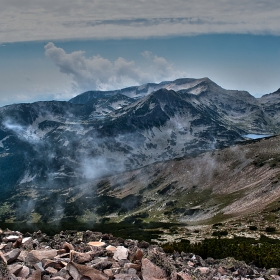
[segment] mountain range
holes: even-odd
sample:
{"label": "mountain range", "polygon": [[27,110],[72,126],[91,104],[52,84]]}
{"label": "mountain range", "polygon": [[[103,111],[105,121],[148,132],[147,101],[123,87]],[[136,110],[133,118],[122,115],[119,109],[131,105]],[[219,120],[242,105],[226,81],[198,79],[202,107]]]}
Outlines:
{"label": "mountain range", "polygon": [[[274,135],[278,134],[280,129],[280,89],[257,99],[245,91],[227,90],[222,88],[208,78],[201,79],[183,79],[157,84],[148,84],[112,91],[88,91],[77,96],[68,101],[57,101],[37,102],[29,104],[14,104],[0,108],[0,178],[1,198],[0,217],[1,221],[35,221],[39,220],[50,221],[54,217],[62,218],[76,207],[68,201],[70,193],[72,201],[76,201],[74,194],[77,190],[81,193],[96,180],[102,181],[109,176],[126,176],[127,172],[153,169],[154,164],[158,164],[183,157],[201,157],[207,152],[237,144],[247,140],[246,135],[250,133]],[[98,183],[97,188],[103,189],[104,198],[98,194],[98,202],[106,208],[116,205],[117,210],[120,205],[139,205],[143,202],[143,197],[129,192],[119,198],[116,192],[111,198],[108,194],[111,185]],[[113,215],[114,211],[99,210],[96,205],[92,208],[83,207],[77,216],[90,215]],[[157,180],[150,179],[142,186],[143,190],[151,184],[156,188]],[[171,186],[167,185],[162,194],[168,193],[178,183],[170,182]],[[126,184],[117,179],[125,190],[132,188],[131,184]],[[51,207],[48,202],[50,198],[56,202],[57,207]],[[134,182],[132,174],[125,182]],[[92,193],[96,193],[96,184],[94,188],[90,188]],[[45,204],[45,210],[41,209]],[[66,211],[67,206],[71,207]],[[192,183],[192,187],[197,185]]]}

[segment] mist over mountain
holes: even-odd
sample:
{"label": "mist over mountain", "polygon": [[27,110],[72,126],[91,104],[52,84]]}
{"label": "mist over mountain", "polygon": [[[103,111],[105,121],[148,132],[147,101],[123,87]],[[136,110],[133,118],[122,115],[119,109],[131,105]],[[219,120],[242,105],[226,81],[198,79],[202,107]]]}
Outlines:
{"label": "mist over mountain", "polygon": [[[29,104],[15,104],[0,108],[0,169],[1,203],[13,200],[12,209],[1,208],[0,217],[3,222],[9,217],[23,220],[33,212],[38,203],[42,204],[44,195],[59,193],[52,198],[59,204],[65,198],[60,192],[79,186],[100,178],[141,168],[157,162],[161,162],[185,156],[192,156],[238,143],[245,140],[248,133],[263,134],[279,134],[280,90],[257,99],[245,91],[229,90],[223,89],[208,78],[201,79],[183,79],[157,84],[149,84],[112,91],[91,91],[83,93],[66,102],[59,101],[37,102]],[[52,212],[59,218],[63,217],[65,209],[59,207]],[[19,193],[21,199],[15,199]]]}

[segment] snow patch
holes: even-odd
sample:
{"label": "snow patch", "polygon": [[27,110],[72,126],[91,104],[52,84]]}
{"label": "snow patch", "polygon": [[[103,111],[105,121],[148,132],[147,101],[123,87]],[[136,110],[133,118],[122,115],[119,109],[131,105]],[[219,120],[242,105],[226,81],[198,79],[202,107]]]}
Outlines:
{"label": "snow patch", "polygon": [[36,176],[37,175],[33,175],[33,177],[30,173],[26,173],[24,177],[20,182],[20,184],[28,183],[32,181],[33,181]]}
{"label": "snow patch", "polygon": [[3,148],[4,148],[4,146],[3,141],[7,140],[10,136],[7,136],[1,140],[0,143],[0,147]]}

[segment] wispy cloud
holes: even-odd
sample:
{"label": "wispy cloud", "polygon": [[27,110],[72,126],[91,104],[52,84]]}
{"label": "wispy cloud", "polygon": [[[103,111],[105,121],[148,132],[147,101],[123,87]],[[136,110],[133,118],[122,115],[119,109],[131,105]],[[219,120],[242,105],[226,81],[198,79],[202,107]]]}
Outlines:
{"label": "wispy cloud", "polygon": [[146,51],[141,55],[148,61],[149,66],[146,71],[142,71],[135,63],[134,61],[128,61],[121,57],[112,62],[109,60],[98,55],[88,58],[85,55],[85,51],[76,51],[71,53],[67,53],[61,48],[56,47],[51,41],[45,47],[45,55],[51,59],[59,68],[60,72],[71,76],[73,80],[73,85],[74,89],[82,91],[83,90],[97,89],[102,90],[114,89],[123,87],[129,85],[141,84],[152,81],[159,82],[166,79],[172,79],[184,75],[185,73],[175,70],[172,63],[167,61],[165,58],[154,55],[150,52]]}
{"label": "wispy cloud", "polygon": [[196,1],[174,0],[131,1],[119,0],[116,4],[114,0],[100,1],[79,0],[59,1],[51,0],[47,1],[27,0],[23,1],[15,0],[2,0],[0,14],[0,30],[2,42],[55,39],[99,38],[138,38],[159,36],[204,34],[213,33],[240,33],[280,35],[279,15],[280,11],[280,2],[276,0],[238,0],[234,1],[224,0],[209,1],[205,0]]}

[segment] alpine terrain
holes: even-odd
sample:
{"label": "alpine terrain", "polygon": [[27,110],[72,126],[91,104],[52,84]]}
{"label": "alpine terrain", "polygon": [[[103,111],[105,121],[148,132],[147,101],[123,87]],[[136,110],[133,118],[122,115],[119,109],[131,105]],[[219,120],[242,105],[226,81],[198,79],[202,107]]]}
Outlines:
{"label": "alpine terrain", "polygon": [[243,215],[249,215],[253,211],[263,211],[278,200],[280,193],[279,182],[279,138],[276,136],[260,140],[248,141],[247,134],[276,135],[280,132],[280,90],[257,99],[245,91],[227,90],[222,88],[206,77],[201,79],[183,79],[157,84],[148,84],[112,91],[88,91],[77,96],[67,102],[57,101],[37,102],[29,104],[14,104],[0,108],[0,186],[1,190],[0,205],[0,219],[2,223],[15,222],[27,222],[32,223],[68,220],[81,223],[85,222],[116,221],[139,215],[146,221],[156,221],[194,224],[222,220]]}

